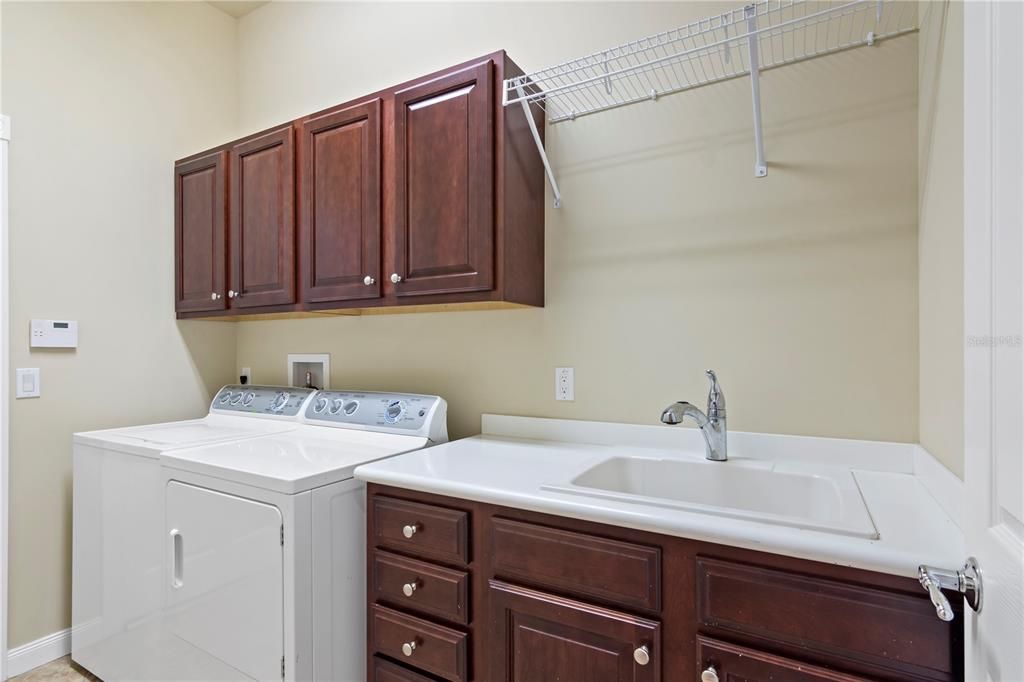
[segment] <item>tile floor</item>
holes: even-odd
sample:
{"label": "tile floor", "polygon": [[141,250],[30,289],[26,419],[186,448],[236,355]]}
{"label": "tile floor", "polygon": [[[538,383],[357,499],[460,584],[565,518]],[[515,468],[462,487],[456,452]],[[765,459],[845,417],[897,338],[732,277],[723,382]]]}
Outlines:
{"label": "tile floor", "polygon": [[71,661],[70,656],[66,656],[10,679],[8,682],[99,682],[99,679],[77,666]]}

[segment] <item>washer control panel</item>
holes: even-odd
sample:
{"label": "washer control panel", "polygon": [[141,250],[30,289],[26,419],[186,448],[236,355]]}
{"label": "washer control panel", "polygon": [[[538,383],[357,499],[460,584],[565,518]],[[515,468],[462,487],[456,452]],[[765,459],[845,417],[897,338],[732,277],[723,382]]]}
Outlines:
{"label": "washer control panel", "polygon": [[223,412],[290,417],[299,416],[303,406],[315,391],[314,389],[288,387],[229,385],[222,388],[214,398],[211,408],[213,412]]}
{"label": "washer control panel", "polygon": [[439,404],[444,404],[440,397],[427,395],[367,392],[333,391],[318,391],[305,409],[305,420],[311,423],[326,422],[334,424],[403,432],[417,432],[423,430],[429,420],[433,418]]}

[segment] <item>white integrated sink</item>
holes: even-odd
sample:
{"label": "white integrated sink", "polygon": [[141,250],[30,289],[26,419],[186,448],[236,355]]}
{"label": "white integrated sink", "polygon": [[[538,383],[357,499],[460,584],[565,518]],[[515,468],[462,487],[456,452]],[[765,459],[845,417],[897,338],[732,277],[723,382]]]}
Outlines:
{"label": "white integrated sink", "polygon": [[852,472],[844,469],[793,462],[784,463],[737,458],[724,462],[646,457],[611,457],[579,474],[567,485],[542,485],[545,490],[729,517],[875,539],[878,535]]}

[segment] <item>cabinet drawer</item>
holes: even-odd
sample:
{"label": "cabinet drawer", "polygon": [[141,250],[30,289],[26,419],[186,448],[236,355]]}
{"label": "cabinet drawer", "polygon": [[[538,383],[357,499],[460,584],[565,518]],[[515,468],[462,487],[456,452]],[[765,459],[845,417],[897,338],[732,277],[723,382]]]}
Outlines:
{"label": "cabinet drawer", "polygon": [[381,551],[376,549],[373,553],[371,582],[373,594],[377,600],[391,602],[402,607],[422,612],[462,624],[467,624],[469,619],[468,598],[469,576],[466,572],[447,568]]}
{"label": "cabinet drawer", "polygon": [[700,671],[694,679],[700,679],[701,672],[713,667],[719,680],[742,680],[746,682],[773,682],[784,679],[788,682],[867,682],[866,678],[856,677],[748,648],[722,642],[709,638],[697,636],[697,662]]}
{"label": "cabinet drawer", "polygon": [[819,660],[846,659],[879,671],[882,676],[894,673],[930,679],[951,679],[954,675],[952,630],[937,618],[930,602],[925,597],[784,571],[714,559],[698,557],[696,562],[697,584],[697,618],[703,629],[726,636],[754,640],[768,648],[796,652],[799,656]]}
{"label": "cabinet drawer", "polygon": [[373,682],[436,682],[436,678],[425,676],[389,661],[378,656],[374,656],[372,660],[372,674],[369,679]]}
{"label": "cabinet drawer", "polygon": [[661,548],[615,540],[496,517],[492,522],[492,561],[496,575],[629,607],[657,611],[661,609]]}
{"label": "cabinet drawer", "polygon": [[[379,653],[404,662],[421,670],[434,674],[452,682],[462,682],[468,679],[467,670],[467,635],[460,631],[445,627],[375,604],[372,609],[371,643],[375,653]],[[403,650],[403,646],[408,644],[413,648]]]}
{"label": "cabinet drawer", "polygon": [[374,538],[377,545],[424,557],[461,565],[468,564],[468,514],[463,511],[382,496],[374,496],[372,508],[372,518]]}

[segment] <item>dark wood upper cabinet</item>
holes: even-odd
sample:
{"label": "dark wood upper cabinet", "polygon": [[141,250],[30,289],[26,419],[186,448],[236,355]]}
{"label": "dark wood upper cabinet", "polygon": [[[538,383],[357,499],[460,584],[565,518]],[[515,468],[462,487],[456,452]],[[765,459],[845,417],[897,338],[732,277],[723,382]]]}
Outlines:
{"label": "dark wood upper cabinet", "polygon": [[300,123],[298,145],[300,274],[302,301],[316,303],[378,298],[381,294],[381,100],[376,98],[370,101],[342,108],[312,117]]}
{"label": "dark wood upper cabinet", "polygon": [[494,288],[494,157],[493,60],[487,61],[399,91],[395,95],[394,275],[395,294],[402,296],[488,290]]}
{"label": "dark wood upper cabinet", "polygon": [[[179,317],[354,313],[370,309],[442,309],[453,304],[489,308],[544,305],[544,169],[523,109],[502,106],[501,81],[523,73],[502,50],[325,110],[182,160],[176,166],[176,309]],[[531,115],[543,136],[544,114],[537,108]]]}
{"label": "dark wood upper cabinet", "polygon": [[661,680],[660,659],[660,624],[655,621],[549,594],[492,580],[489,589],[491,638],[490,677],[491,682],[536,682],[542,680],[560,680],[585,682],[655,682]]}
{"label": "dark wood upper cabinet", "polygon": [[227,231],[227,154],[221,150],[179,163],[175,166],[175,286],[176,308],[177,312],[199,312],[224,310],[227,304],[225,270]]}
{"label": "dark wood upper cabinet", "polygon": [[231,287],[229,293],[232,308],[248,308],[291,304],[296,302],[294,204],[294,163],[293,130],[291,125],[232,146],[231,153]]}

